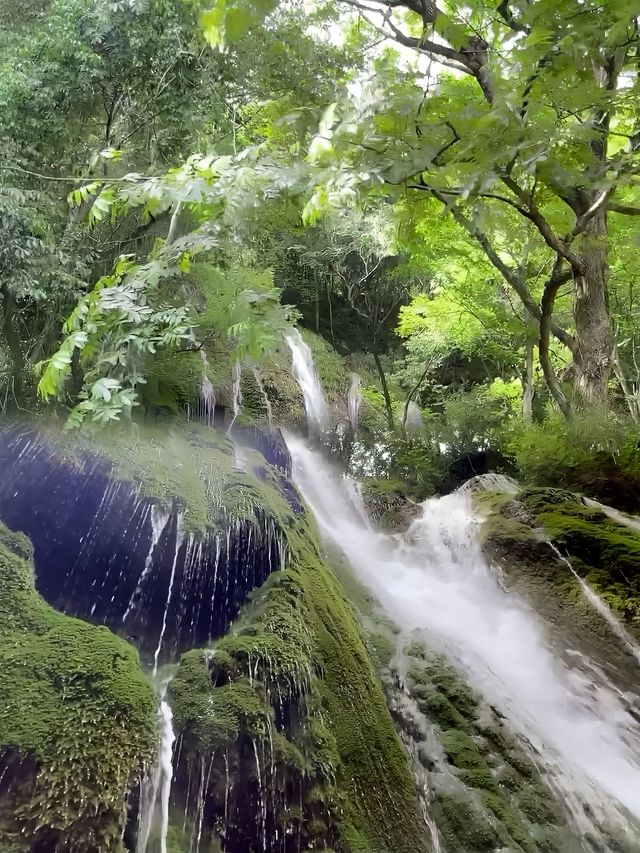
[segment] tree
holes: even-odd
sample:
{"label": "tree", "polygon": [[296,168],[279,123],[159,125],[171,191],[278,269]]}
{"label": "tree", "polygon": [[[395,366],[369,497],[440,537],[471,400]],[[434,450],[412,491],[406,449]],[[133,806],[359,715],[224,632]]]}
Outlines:
{"label": "tree", "polygon": [[[573,354],[575,395],[582,405],[604,405],[611,367],[612,341],[607,302],[608,227],[610,214],[639,214],[633,182],[640,160],[640,134],[635,122],[640,86],[636,72],[639,50],[636,3],[620,0],[602,5],[576,0],[501,3],[494,10],[482,2],[471,2],[461,9],[405,0],[363,2],[347,0],[379,33],[455,71],[457,75],[426,80],[419,64],[403,72],[388,54],[375,65],[376,76],[362,79],[336,105],[320,131],[314,149],[317,164],[325,167],[324,200],[355,189],[381,192],[380,184],[435,197],[478,244],[541,326],[540,352],[545,354],[557,289],[567,280],[573,281],[573,332],[561,335]],[[549,277],[539,306],[531,297],[519,265],[509,266],[495,249],[488,223],[502,204],[534,229],[537,242],[548,258]],[[559,392],[547,362],[546,367],[554,394]]]}

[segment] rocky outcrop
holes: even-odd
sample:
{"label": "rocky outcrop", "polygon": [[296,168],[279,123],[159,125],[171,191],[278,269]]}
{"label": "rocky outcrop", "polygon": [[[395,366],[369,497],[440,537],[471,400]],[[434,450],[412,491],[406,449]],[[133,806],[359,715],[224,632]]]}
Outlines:
{"label": "rocky outcrop", "polygon": [[144,768],[155,760],[157,734],[153,691],[142,672],[136,650],[103,627],[97,627],[56,612],[41,599],[34,587],[31,546],[26,538],[0,525],[0,681],[4,686],[0,718],[0,849],[5,853],[34,850],[73,853],[120,853],[125,829],[127,799]]}
{"label": "rocky outcrop", "polygon": [[566,490],[547,488],[528,488],[519,491],[517,495],[487,492],[476,494],[475,500],[482,519],[481,532],[487,557],[500,569],[505,584],[528,600],[549,626],[550,634],[560,655],[567,649],[580,649],[606,668],[614,682],[624,685],[637,665],[628,649],[586,597],[573,572],[587,583],[631,633],[640,636],[640,534],[612,519],[599,509],[588,505],[582,497]]}
{"label": "rocky outcrop", "polygon": [[[13,534],[8,588],[0,591],[3,683],[17,684],[6,714],[0,714],[0,747],[5,774],[0,785],[0,849],[46,853],[104,853],[135,849],[138,785],[157,754],[156,711],[150,682],[142,673],[136,652],[101,623],[135,643],[148,667],[162,662],[179,664],[169,691],[176,736],[168,841],[172,853],[193,849],[239,853],[292,853],[301,849],[330,849],[346,853],[416,853],[427,849],[414,781],[358,623],[337,579],[323,560],[314,529],[288,476],[290,461],[277,436],[260,438],[255,430],[237,434],[234,442],[209,427],[174,422],[169,429],[146,429],[70,440],[53,431],[7,427],[0,437],[0,517],[34,538],[37,589],[51,604],[38,597],[24,559],[29,547],[24,538]],[[49,604],[83,619],[56,613]]]}

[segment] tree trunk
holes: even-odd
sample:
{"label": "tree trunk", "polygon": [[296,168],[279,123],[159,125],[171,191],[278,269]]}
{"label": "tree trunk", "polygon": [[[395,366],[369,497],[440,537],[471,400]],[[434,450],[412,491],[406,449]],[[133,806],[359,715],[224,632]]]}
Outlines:
{"label": "tree trunk", "polygon": [[631,416],[635,424],[640,426],[640,397],[634,391],[631,385],[625,376],[623,368],[620,362],[617,345],[614,345],[612,353],[612,364],[613,370],[618,380]]}
{"label": "tree trunk", "polygon": [[389,392],[385,374],[378,353],[374,351],[373,355],[380,379],[384,398],[388,425],[390,430],[394,430],[395,426],[391,397]]}
{"label": "tree trunk", "polygon": [[14,324],[15,311],[16,307],[13,294],[4,286],[1,290],[3,310],[2,321],[2,329],[12,360],[12,368],[13,396],[14,402],[18,403],[22,396],[24,385],[25,360],[20,339]]}
{"label": "tree trunk", "polygon": [[576,331],[574,357],[575,371],[574,386],[578,405],[583,408],[605,408],[607,401],[607,386],[612,366],[611,356],[612,350],[607,294],[607,225],[606,212],[603,206],[586,224],[581,240],[581,254],[584,264],[584,273],[574,277],[574,317]]}
{"label": "tree trunk", "polygon": [[525,368],[523,380],[522,415],[525,423],[531,423],[533,411],[533,395],[534,397],[533,375],[534,342],[528,339],[526,342]]}
{"label": "tree trunk", "polygon": [[551,275],[544,286],[541,302],[540,336],[539,341],[539,357],[544,376],[550,392],[553,398],[568,421],[572,418],[571,404],[564,393],[555,373],[551,360],[549,349],[549,343],[551,331],[553,308],[557,292],[562,282],[561,270],[562,266],[562,258],[558,257],[555,264]]}

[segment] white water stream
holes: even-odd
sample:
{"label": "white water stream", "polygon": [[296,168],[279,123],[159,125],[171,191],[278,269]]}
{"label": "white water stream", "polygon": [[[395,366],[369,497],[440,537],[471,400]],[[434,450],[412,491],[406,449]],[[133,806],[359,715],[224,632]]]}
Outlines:
{"label": "white water stream", "polygon": [[284,337],[291,351],[293,373],[302,391],[309,429],[322,432],[328,422],[328,412],[323,390],[316,372],[310,348],[304,341],[299,331],[295,328]]}
{"label": "white water stream", "polygon": [[242,372],[240,362],[236,360],[233,369],[233,386],[232,390],[233,396],[233,415],[227,431],[230,432],[232,427],[236,420],[240,412],[242,402],[241,381]]}
{"label": "white water stream", "polygon": [[216,398],[214,389],[207,372],[209,368],[208,360],[205,352],[201,348],[200,352],[203,368],[201,383],[199,404],[198,409],[198,416],[206,425],[213,426],[216,403]]}
{"label": "white water stream", "polygon": [[352,373],[351,378],[351,382],[348,397],[348,415],[351,423],[354,437],[358,431],[359,410],[362,402],[361,377],[356,373]]}
{"label": "white water stream", "polygon": [[488,567],[474,533],[476,525],[468,495],[458,493],[424,502],[421,514],[404,537],[389,537],[367,527],[341,481],[330,474],[326,462],[297,439],[287,438],[294,463],[294,479],[315,516],[323,535],[344,552],[361,581],[368,585],[405,635],[420,634],[433,649],[444,653],[479,693],[505,716],[511,728],[527,742],[555,788],[559,790],[584,836],[600,834],[598,827],[606,827],[637,841],[640,836],[635,822],[640,819],[640,735],[638,725],[625,708],[619,695],[603,676],[573,668],[554,656],[538,618],[518,597],[503,590]]}
{"label": "white water stream", "polygon": [[141,788],[136,853],[146,853],[154,825],[159,817],[159,829],[160,853],[167,853],[167,840],[169,825],[169,806],[173,773],[172,757],[175,738],[172,712],[166,697],[172,678],[171,674],[156,678],[156,690],[159,702],[158,713],[158,723],[161,735],[158,759],[152,774],[143,781]]}

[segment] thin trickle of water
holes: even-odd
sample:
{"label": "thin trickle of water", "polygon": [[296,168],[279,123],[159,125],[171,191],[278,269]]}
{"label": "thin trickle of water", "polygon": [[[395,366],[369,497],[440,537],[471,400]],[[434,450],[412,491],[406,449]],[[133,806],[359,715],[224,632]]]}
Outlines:
{"label": "thin trickle of water", "polygon": [[291,351],[293,373],[301,389],[303,396],[308,425],[310,429],[322,432],[328,424],[328,410],[323,390],[316,372],[311,351],[296,328],[284,337]]}
{"label": "thin trickle of water", "polygon": [[160,704],[161,732],[162,732],[160,757],[161,779],[160,803],[161,807],[161,830],[160,839],[161,853],[167,853],[167,839],[169,824],[169,806],[173,772],[172,755],[175,736],[173,725],[173,715],[169,704],[166,700],[166,694],[169,682],[167,682]]}
{"label": "thin trickle of water", "polygon": [[240,362],[236,360],[233,369],[233,415],[227,431],[230,431],[238,416],[239,415],[242,402],[241,381],[241,367]]}
{"label": "thin trickle of water", "polygon": [[173,774],[173,748],[175,740],[172,712],[166,697],[173,675],[157,678],[154,673],[156,692],[159,701],[158,720],[161,737],[158,759],[152,774],[146,777],[141,786],[140,803],[136,844],[136,853],[146,853],[155,818],[159,810],[160,825],[159,829],[160,853],[167,853],[167,839],[169,824],[169,806]]}
{"label": "thin trickle of water", "polygon": [[361,378],[357,373],[352,373],[351,378],[351,382],[348,397],[348,414],[351,424],[354,436],[357,436],[358,428],[359,409],[362,401]]}
{"label": "thin trickle of water", "polygon": [[201,381],[199,407],[199,418],[206,424],[210,426],[214,425],[214,415],[216,403],[216,398],[214,389],[208,374],[209,363],[205,352],[201,348],[200,355],[203,366],[203,372]]}
{"label": "thin trickle of water", "polygon": [[145,561],[143,569],[122,620],[124,623],[135,607],[138,600],[142,593],[145,580],[151,569],[155,549],[169,520],[170,516],[160,505],[153,504],[151,508],[151,525],[152,527],[150,545]]}
{"label": "thin trickle of water", "polygon": [[158,663],[167,623],[167,618],[169,607],[171,602],[178,559],[180,550],[184,539],[182,528],[183,513],[178,513],[176,520],[176,536],[175,549],[171,569],[166,601],[163,616],[163,620],[157,647],[154,656],[154,666],[153,673],[155,678],[158,667]]}
{"label": "thin trickle of water", "polygon": [[612,507],[589,498],[583,498],[586,505],[598,509],[611,519],[620,524],[627,527],[640,535],[640,518],[627,515]]}
{"label": "thin trickle of water", "polygon": [[263,853],[266,853],[267,849],[266,825],[267,821],[266,808],[266,800],[263,787],[261,768],[257,745],[255,740],[253,740],[253,745],[256,764],[257,779],[258,785],[260,805],[261,831]]}
{"label": "thin trickle of water", "polygon": [[297,439],[287,438],[294,465],[294,479],[316,518],[323,535],[344,551],[358,577],[371,589],[397,624],[421,637],[434,651],[444,654],[479,693],[502,714],[511,728],[530,744],[549,781],[561,794],[581,833],[602,838],[604,825],[630,840],[637,840],[640,821],[640,732],[637,722],[623,705],[616,689],[592,667],[587,674],[555,657],[535,614],[515,595],[502,589],[488,566],[475,535],[476,523],[468,495],[455,494],[425,502],[420,516],[404,537],[390,537],[366,528],[339,480],[331,476],[324,461]]}
{"label": "thin trickle of water", "polygon": [[252,370],[255,380],[264,402],[269,428],[271,429],[273,425],[273,415],[271,403],[266,392],[260,373],[256,365],[252,366]]}
{"label": "thin trickle of water", "polygon": [[622,623],[605,603],[582,577],[581,578],[571,565],[570,561],[562,556],[555,546],[552,546],[560,558],[567,566],[579,584],[584,595],[589,602],[597,612],[601,615],[613,632],[620,640],[634,658],[640,663],[640,647],[626,630]]}

